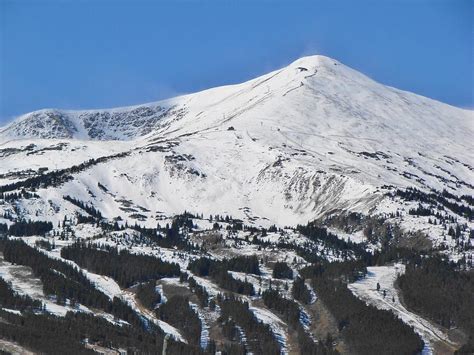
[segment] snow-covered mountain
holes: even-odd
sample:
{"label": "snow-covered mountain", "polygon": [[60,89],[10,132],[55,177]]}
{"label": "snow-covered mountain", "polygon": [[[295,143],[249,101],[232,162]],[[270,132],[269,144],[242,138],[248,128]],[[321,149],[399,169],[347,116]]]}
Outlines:
{"label": "snow-covered mountain", "polygon": [[[472,309],[469,274],[461,272],[474,266],[474,190],[473,113],[380,84],[328,57],[314,56],[300,59],[286,67],[241,84],[221,87],[145,105],[113,109],[81,111],[44,110],[23,115],[0,130],[0,294],[0,347],[13,352],[33,349],[47,353],[79,350],[161,353],[166,343],[170,353],[216,353],[232,345],[230,353],[356,353],[373,352],[443,354],[471,347],[472,321],[460,316]],[[424,296],[425,311],[408,305],[419,293]],[[445,255],[458,264],[432,262],[435,255]],[[399,320],[376,309],[391,310]],[[443,304],[444,312],[439,315],[437,304]]]}
{"label": "snow-covered mountain", "polygon": [[[50,204],[68,208],[62,196],[70,195],[94,205],[108,218],[137,219],[152,226],[157,216],[171,215],[185,210],[204,214],[227,213],[251,223],[293,225],[341,211],[353,211],[369,214],[395,212],[405,205],[387,196],[387,192],[400,188],[415,187],[425,192],[446,190],[457,196],[474,194],[473,112],[450,106],[418,95],[382,85],[331,58],[320,56],[300,58],[286,67],[241,84],[215,88],[154,103],[127,108],[84,111],[43,110],[24,115],[0,130],[0,184],[4,185],[49,171],[67,168],[91,159],[122,153],[119,157],[105,160],[73,174],[73,178],[57,186],[39,190],[44,205],[22,205],[23,213],[40,218],[62,218]],[[412,222],[405,221],[407,228],[413,227]]]}

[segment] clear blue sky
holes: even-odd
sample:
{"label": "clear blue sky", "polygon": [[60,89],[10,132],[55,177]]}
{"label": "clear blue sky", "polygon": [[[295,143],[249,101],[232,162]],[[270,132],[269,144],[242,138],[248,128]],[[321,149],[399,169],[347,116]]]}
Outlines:
{"label": "clear blue sky", "polygon": [[323,54],[335,58],[383,83],[463,107],[473,107],[473,1],[466,0],[290,1],[258,1],[134,1],[0,0],[0,123],[20,114],[42,108],[101,108],[137,104],[220,85],[240,82],[285,65],[302,55]]}

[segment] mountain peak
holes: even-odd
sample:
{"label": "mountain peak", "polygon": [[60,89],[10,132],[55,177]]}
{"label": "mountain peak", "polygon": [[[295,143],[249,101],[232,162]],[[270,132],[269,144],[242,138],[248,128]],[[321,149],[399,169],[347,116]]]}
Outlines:
{"label": "mountain peak", "polygon": [[[133,140],[150,134],[159,136],[173,131],[176,136],[202,130],[214,129],[226,124],[248,124],[246,118],[252,118],[251,123],[260,117],[266,120],[272,119],[274,125],[286,125],[288,117],[303,130],[316,130],[318,135],[330,132],[341,134],[357,134],[375,137],[381,125],[399,134],[412,135],[405,128],[410,127],[416,132],[427,130],[426,121],[444,131],[451,126],[449,120],[455,117],[462,117],[462,122],[468,122],[467,112],[423,97],[384,86],[331,58],[319,54],[300,58],[283,68],[241,84],[219,87],[150,104],[113,109],[78,111],[70,111],[51,109],[37,111],[23,115],[4,128],[0,128],[0,141],[28,138],[57,138],[95,140]],[[322,126],[323,120],[327,123],[326,132]]]}
{"label": "mountain peak", "polygon": [[289,66],[292,67],[299,66],[311,68],[315,68],[323,66],[340,64],[339,62],[334,59],[331,58],[323,55],[310,55],[308,56],[304,56],[299,58],[292,62]]}

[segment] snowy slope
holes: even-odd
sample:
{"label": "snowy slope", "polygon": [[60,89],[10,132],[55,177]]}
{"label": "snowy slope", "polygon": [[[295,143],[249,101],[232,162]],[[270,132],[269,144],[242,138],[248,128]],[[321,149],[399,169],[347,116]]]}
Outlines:
{"label": "snowy slope", "polygon": [[[399,275],[404,273],[405,269],[405,265],[401,264],[397,264],[392,266],[386,266],[368,267],[368,272],[366,277],[354,283],[349,285],[349,289],[358,297],[362,300],[380,309],[391,310],[395,315],[414,328],[415,332],[421,336],[425,344],[422,354],[433,354],[433,348],[435,343],[441,343],[448,347],[456,348],[445,332],[431,322],[418,315],[407,310],[400,300],[397,288],[396,289],[395,282]],[[381,290],[377,292],[377,283],[381,286]]]}
{"label": "snowy slope", "polygon": [[[387,200],[383,186],[402,187],[414,186],[425,191],[446,189],[457,195],[474,195],[474,154],[470,145],[474,136],[473,113],[413,94],[382,85],[334,60],[323,56],[303,57],[284,68],[241,84],[216,88],[151,104],[110,110],[76,111],[44,110],[24,115],[0,130],[0,182],[5,184],[36,175],[41,167],[52,170],[74,165],[92,158],[128,151],[129,155],[97,164],[74,175],[74,179],[58,187],[37,191],[44,201],[43,205],[23,205],[23,213],[38,217],[60,218],[60,214],[50,209],[48,200],[68,210],[73,207],[61,197],[68,194],[93,204],[108,218],[118,217],[154,226],[157,216],[168,216],[185,210],[206,214],[226,214],[263,225],[294,225],[337,211],[356,211],[364,213],[379,213],[398,210],[398,203]],[[65,144],[62,150],[43,150],[41,154],[30,154],[23,149],[32,143],[42,148]]]}

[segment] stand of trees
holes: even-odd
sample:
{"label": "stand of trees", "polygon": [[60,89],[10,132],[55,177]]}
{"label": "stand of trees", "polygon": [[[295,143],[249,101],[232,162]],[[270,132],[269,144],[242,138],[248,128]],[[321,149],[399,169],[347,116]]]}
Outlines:
{"label": "stand of trees", "polygon": [[224,345],[223,350],[223,354],[228,355],[246,355],[246,350],[244,345],[239,343],[242,339],[241,340],[241,335],[239,331],[235,322],[231,319],[227,319],[221,323],[221,328],[222,332],[226,339],[230,340],[232,343]]}
{"label": "stand of trees", "polygon": [[[441,192],[437,191],[430,193],[425,193],[415,188],[410,188],[410,187],[405,190],[396,189],[394,195],[402,198],[408,201],[416,201],[428,203],[434,206],[438,203],[449,209],[455,213],[463,216],[470,220],[474,219],[474,209],[461,203],[463,199],[465,201],[472,206],[473,197],[465,195],[459,197],[454,195],[445,190]],[[457,202],[452,202],[451,200],[455,200]]]}
{"label": "stand of trees", "polygon": [[137,288],[136,295],[138,299],[145,307],[152,310],[155,306],[161,302],[161,298],[160,294],[156,290],[156,282],[157,281],[153,280],[148,282],[140,284]]}
{"label": "stand of trees", "polygon": [[8,230],[9,234],[13,236],[26,236],[39,235],[43,235],[52,230],[53,226],[51,222],[39,221],[18,221],[10,226]]}
{"label": "stand of trees", "polygon": [[311,300],[311,293],[307,286],[306,287],[305,280],[302,278],[298,277],[294,280],[293,284],[292,293],[293,298],[305,304],[309,304]]}
{"label": "stand of trees", "polygon": [[188,270],[189,270],[196,275],[201,276],[210,276],[211,272],[218,268],[221,264],[217,261],[209,258],[203,257],[199,258],[192,261],[191,261],[188,266]]}
{"label": "stand of trees", "polygon": [[205,257],[202,257],[189,263],[188,270],[199,276],[209,276],[221,287],[232,292],[248,295],[254,295],[255,291],[253,285],[248,282],[235,279],[228,272],[229,260],[219,261],[210,259]]}
{"label": "stand of trees", "polygon": [[273,278],[284,279],[293,279],[293,272],[286,262],[276,262],[273,269],[273,273],[272,274]]}
{"label": "stand of trees", "polygon": [[337,354],[338,352],[332,348],[332,344],[325,344],[320,341],[317,343],[307,334],[302,325],[300,320],[301,316],[301,311],[299,306],[295,301],[287,299],[281,296],[277,290],[267,290],[262,295],[264,303],[268,308],[274,311],[287,321],[292,328],[296,330],[298,337],[298,343],[301,354],[310,354],[314,355],[325,354]]}
{"label": "stand of trees", "polygon": [[61,256],[66,259],[72,260],[82,267],[99,274],[109,276],[118,282],[121,287],[127,288],[139,282],[144,282],[159,279],[165,277],[180,276],[180,269],[178,264],[174,263],[169,263],[155,257],[147,255],[140,255],[132,254],[125,250],[120,251],[116,248],[110,247],[105,247],[105,250],[99,250],[92,246],[81,243],[76,243],[61,250]]}
{"label": "stand of trees", "polygon": [[199,300],[199,303],[201,307],[205,307],[209,306],[209,295],[205,288],[196,283],[195,279],[193,277],[189,277],[188,280],[189,286],[194,293],[195,293]]}
{"label": "stand of trees", "polygon": [[166,303],[162,304],[156,311],[157,316],[162,320],[174,326],[182,331],[187,341],[193,344],[199,345],[201,332],[201,322],[198,316],[191,307],[187,298],[180,295],[174,295],[168,299]]}
{"label": "stand of trees", "polygon": [[240,256],[228,259],[224,259],[220,261],[215,260],[203,257],[192,262],[192,266],[188,267],[194,273],[200,276],[209,276],[215,268],[223,268],[227,270],[246,273],[260,275],[259,263],[258,258],[254,255],[250,256]]}
{"label": "stand of trees", "polygon": [[44,250],[49,251],[53,250],[56,246],[54,242],[50,243],[49,240],[39,239],[35,241],[35,246]]}
{"label": "stand of trees", "polygon": [[419,204],[416,209],[410,209],[409,212],[410,215],[423,216],[429,216],[435,213],[429,208],[426,208]]}
{"label": "stand of trees", "polygon": [[70,202],[80,208],[87,212],[90,215],[98,219],[102,219],[102,216],[99,210],[98,210],[92,206],[88,205],[82,201],[81,201],[70,196],[63,196],[63,199]]}
{"label": "stand of trees", "polygon": [[435,322],[447,328],[455,326],[462,328],[469,336],[468,342],[458,352],[463,353],[474,353],[474,271],[464,272],[455,270],[454,265],[439,257],[418,259],[418,262],[412,262],[407,265],[405,274],[399,277],[398,284],[403,294],[404,300],[411,309],[431,319]]}
{"label": "stand of trees", "polygon": [[221,308],[221,321],[227,321],[231,320],[243,329],[247,337],[247,341],[253,354],[280,354],[281,350],[279,344],[276,340],[269,326],[258,320],[250,309],[247,302],[243,302],[236,298],[231,296],[227,297],[222,296],[218,296],[218,303]]}
{"label": "stand of trees", "polygon": [[223,262],[228,270],[258,275],[262,274],[261,273],[259,267],[259,263],[258,258],[254,255],[250,256],[240,256],[229,259],[224,259]]}
{"label": "stand of trees", "polygon": [[297,231],[314,241],[319,241],[323,242],[325,246],[346,253],[350,251],[354,253],[356,257],[365,258],[368,253],[362,245],[348,241],[343,240],[339,238],[335,235],[327,231],[325,227],[318,226],[315,222],[311,222],[306,225],[297,225]]}
{"label": "stand of trees", "polygon": [[76,218],[77,224],[86,224],[84,223],[92,224],[96,222],[96,220],[94,217],[90,216],[85,216],[81,214],[77,214]]}
{"label": "stand of trees", "polygon": [[288,299],[282,297],[277,290],[270,289],[263,292],[262,297],[265,305],[269,308],[276,311],[278,313],[287,321],[288,321],[290,325],[295,326],[299,324],[300,318],[300,309],[297,303]]}
{"label": "stand of trees", "polygon": [[379,310],[366,304],[355,296],[351,292],[344,283],[323,276],[313,280],[313,285],[319,297],[328,308],[338,323],[338,327],[349,346],[355,353],[368,355],[389,354],[416,354],[420,353],[423,347],[423,342],[418,335],[414,333],[413,329],[404,323],[389,311],[383,310]]}
{"label": "stand of trees", "polygon": [[29,310],[42,309],[43,306],[41,301],[37,300],[34,300],[28,296],[19,294],[13,290],[10,284],[0,277],[0,306],[7,308],[11,308],[22,311]]}
{"label": "stand of trees", "polygon": [[342,280],[349,283],[355,281],[367,273],[366,262],[359,260],[354,261],[338,262],[328,262],[316,263],[302,269],[300,271],[301,276],[307,279],[322,278],[336,280]]}
{"label": "stand of trees", "polygon": [[211,278],[221,287],[232,292],[234,292],[245,295],[254,295],[255,291],[253,286],[250,282],[238,280],[231,276],[226,269],[222,268],[218,268],[218,269],[211,273]]}
{"label": "stand of trees", "polygon": [[[2,338],[17,342],[40,353],[55,354],[97,354],[91,349],[86,348],[85,343],[97,345],[109,348],[124,348],[128,353],[161,354],[165,334],[159,333],[151,333],[139,328],[126,325],[119,326],[111,323],[103,318],[80,312],[68,312],[65,317],[59,317],[43,314],[26,313],[21,316],[0,310],[0,316],[4,321],[0,322],[0,334]],[[167,348],[169,354],[202,354],[201,350],[197,347],[174,341],[173,339],[169,339]]]}

